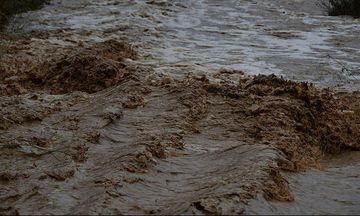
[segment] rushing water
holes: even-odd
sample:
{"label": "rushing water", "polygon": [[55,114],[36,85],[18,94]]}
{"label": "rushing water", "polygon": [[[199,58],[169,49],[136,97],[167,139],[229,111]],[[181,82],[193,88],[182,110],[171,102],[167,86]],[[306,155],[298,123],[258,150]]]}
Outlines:
{"label": "rushing water", "polygon": [[[221,68],[235,69],[250,74],[268,74],[275,73],[297,81],[310,81],[322,86],[329,86],[356,89],[360,88],[360,21],[349,17],[326,17],[313,0],[298,0],[294,1],[278,0],[257,1],[253,0],[185,0],[179,1],[111,0],[107,1],[95,0],[58,0],[41,10],[16,16],[7,31],[18,31],[65,29],[71,33],[73,40],[102,41],[112,38],[125,38],[133,42],[141,52],[142,58],[141,63],[154,66],[157,71],[174,75],[181,76],[189,72],[211,73]],[[314,214],[343,213],[358,213],[360,209],[360,200],[359,165],[358,161],[351,164],[331,165],[326,171],[311,171],[300,174],[289,174],[287,178],[294,192],[296,199],[294,203],[286,203],[268,202],[260,198],[249,203],[247,212],[252,213]],[[333,163],[338,164],[342,159]]]}
{"label": "rushing water", "polygon": [[359,87],[360,54],[359,47],[360,21],[349,17],[333,17],[323,16],[324,12],[312,1],[299,0],[290,2],[277,0],[259,1],[252,0],[248,1],[231,0],[227,1],[206,0],[192,1],[146,1],[142,0],[130,1],[103,1],[89,0],[77,1],[66,0],[62,1],[53,1],[52,5],[41,11],[20,16],[16,18],[11,28],[18,30],[66,28],[72,29],[83,35],[91,30],[87,37],[90,40],[103,40],[107,38],[113,38],[126,37],[135,42],[140,44],[144,52],[150,57],[147,62],[154,65],[161,71],[178,74],[185,73],[189,70],[208,73],[222,67],[240,70],[250,74],[279,74],[294,80],[309,81],[325,86],[333,86],[353,88]]}
{"label": "rushing water", "polygon": [[307,171],[306,173],[293,175],[287,175],[287,179],[292,187],[295,198],[295,202],[290,203],[274,202],[267,202],[260,195],[257,199],[250,202],[248,208],[248,214],[303,214],[301,215],[328,214],[355,215],[359,213],[360,199],[360,186],[358,182],[360,175],[360,162],[359,158],[360,154],[357,152],[355,153],[349,153],[339,157],[327,161],[327,169],[322,171],[317,170]]}

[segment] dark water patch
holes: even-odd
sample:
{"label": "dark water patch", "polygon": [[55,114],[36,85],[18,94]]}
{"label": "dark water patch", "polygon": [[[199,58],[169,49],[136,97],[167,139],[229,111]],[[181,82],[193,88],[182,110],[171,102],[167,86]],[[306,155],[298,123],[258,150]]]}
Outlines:
{"label": "dark water patch", "polygon": [[360,18],[360,1],[356,0],[323,0],[319,2],[320,5],[325,8],[330,16],[336,16],[347,15],[351,16],[355,18]]}
{"label": "dark water patch", "polygon": [[2,0],[0,3],[0,29],[5,25],[9,18],[10,17],[15,14],[20,13],[26,12],[30,10],[36,10],[41,8],[44,4],[49,3],[49,0]]}

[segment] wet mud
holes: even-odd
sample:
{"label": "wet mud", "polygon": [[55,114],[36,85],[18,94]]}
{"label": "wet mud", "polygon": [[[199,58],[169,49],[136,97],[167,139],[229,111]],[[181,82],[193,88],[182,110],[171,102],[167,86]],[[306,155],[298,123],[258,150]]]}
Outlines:
{"label": "wet mud", "polygon": [[[138,32],[142,27],[127,27],[122,23],[107,29],[105,19],[103,25],[96,29],[85,29],[86,21],[74,23],[72,28],[59,27],[19,33],[1,33],[0,84],[0,153],[0,214],[196,214],[303,213],[338,213],[347,208],[349,214],[359,209],[358,195],[350,190],[357,190],[356,176],[358,163],[345,155],[355,158],[360,146],[360,92],[320,87],[308,82],[292,81],[278,75],[250,75],[242,70],[225,68],[211,69],[205,75],[195,68],[161,60],[155,66],[153,61],[159,53],[155,41],[149,42],[146,35],[151,29],[142,34]],[[166,11],[170,14],[190,4],[164,1],[145,1],[137,5],[131,1],[112,1],[108,2],[89,1],[84,11],[115,7],[119,4],[145,8],[143,14],[136,10],[130,19],[138,19],[153,20],[145,9],[149,7],[159,8],[154,12]],[[56,8],[64,14],[75,9],[80,13],[80,5],[54,3],[38,13]],[[297,36],[283,31],[271,32],[274,37],[293,38]],[[342,191],[348,186],[346,194],[324,199],[335,191]],[[333,202],[332,208],[326,209],[324,201]],[[52,19],[61,13],[55,14],[46,21],[51,28]],[[347,163],[339,165],[345,156]],[[331,187],[342,179],[342,184]]]}

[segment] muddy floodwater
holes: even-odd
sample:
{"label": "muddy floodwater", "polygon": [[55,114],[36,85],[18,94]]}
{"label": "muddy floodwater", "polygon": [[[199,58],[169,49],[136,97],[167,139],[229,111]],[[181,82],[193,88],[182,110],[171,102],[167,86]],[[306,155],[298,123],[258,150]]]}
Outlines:
{"label": "muddy floodwater", "polygon": [[126,38],[137,44],[141,44],[142,54],[149,59],[147,63],[154,65],[159,71],[167,73],[185,73],[189,70],[209,73],[222,67],[241,70],[249,74],[279,74],[294,80],[309,81],[328,86],[344,86],[357,88],[359,84],[360,53],[359,48],[360,20],[347,17],[334,17],[324,16],[325,12],[316,5],[316,1],[281,1],[277,0],[263,1],[192,1],[188,0],[184,1],[76,1],[67,0],[63,1],[54,1],[53,7],[38,12],[27,14],[22,17],[16,18],[10,29],[16,31],[39,29],[57,29],[68,28],[72,30],[77,40],[102,41],[111,38]]}
{"label": "muddy floodwater", "polygon": [[269,0],[265,1],[247,0],[183,0],[179,1],[155,0],[53,0],[41,9],[11,16],[0,36],[0,214],[357,214],[360,210],[360,92],[360,19],[327,16],[314,0]]}

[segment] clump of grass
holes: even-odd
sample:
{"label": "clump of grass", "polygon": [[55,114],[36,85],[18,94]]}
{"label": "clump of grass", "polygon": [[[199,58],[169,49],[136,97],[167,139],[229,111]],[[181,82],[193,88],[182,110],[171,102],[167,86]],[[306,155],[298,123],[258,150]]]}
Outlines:
{"label": "clump of grass", "polygon": [[336,16],[347,15],[351,16],[355,18],[360,18],[360,0],[319,0],[318,4],[322,7],[325,8],[330,16]]}

